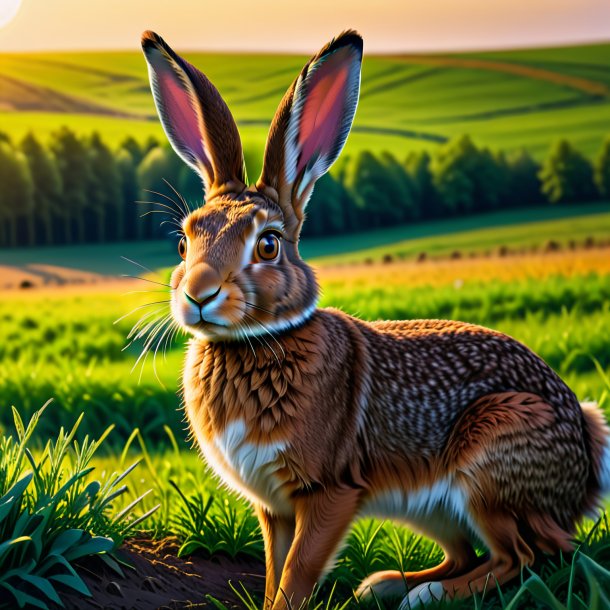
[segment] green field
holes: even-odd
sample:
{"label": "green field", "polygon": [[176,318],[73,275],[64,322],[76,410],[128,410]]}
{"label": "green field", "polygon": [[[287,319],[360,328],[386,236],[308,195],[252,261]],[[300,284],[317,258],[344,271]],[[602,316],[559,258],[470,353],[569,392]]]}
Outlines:
{"label": "green field", "polygon": [[[389,150],[402,158],[409,150],[434,147],[455,135],[470,134],[477,143],[507,150],[525,147],[540,159],[554,139],[566,137],[587,154],[595,155],[610,124],[610,79],[607,68],[610,57],[610,44],[596,45],[490,53],[443,55],[365,56],[360,106],[346,152],[364,149]],[[36,53],[0,55],[0,119],[3,130],[18,138],[31,128],[42,137],[65,123],[80,132],[100,131],[109,143],[118,143],[127,133],[142,140],[149,135],[163,137],[154,112],[143,57],[136,50],[122,53]],[[237,119],[247,150],[261,153],[270,120],[284,92],[307,58],[288,55],[186,53],[186,57],[208,75],[224,96]],[[259,167],[251,167],[252,176]]]}

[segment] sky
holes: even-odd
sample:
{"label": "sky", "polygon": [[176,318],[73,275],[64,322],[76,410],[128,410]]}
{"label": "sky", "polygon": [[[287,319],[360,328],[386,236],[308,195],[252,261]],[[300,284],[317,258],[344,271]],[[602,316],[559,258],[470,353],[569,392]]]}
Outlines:
{"label": "sky", "polygon": [[273,0],[0,0],[0,16],[16,3],[21,4],[14,18],[0,29],[0,51],[138,49],[140,32],[151,28],[165,37],[175,47],[188,50],[273,51],[310,52],[343,29],[354,28],[363,33],[367,52],[404,52],[508,48],[610,40],[610,0],[308,0],[301,2]]}

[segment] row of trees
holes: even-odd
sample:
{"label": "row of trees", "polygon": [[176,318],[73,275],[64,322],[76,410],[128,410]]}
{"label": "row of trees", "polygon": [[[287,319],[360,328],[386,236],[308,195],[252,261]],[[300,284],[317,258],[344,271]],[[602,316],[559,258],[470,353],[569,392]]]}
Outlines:
{"label": "row of trees", "polygon": [[[343,156],[330,174],[320,179],[308,208],[308,219],[303,232],[309,235],[325,235],[503,208],[548,203],[576,202],[610,198],[610,137],[592,163],[565,140],[556,142],[541,165],[525,151],[507,154],[477,147],[469,137],[461,136],[433,152],[412,152],[403,161],[386,152],[376,155],[364,150],[353,157]],[[43,145],[32,133],[17,143],[0,134],[0,246],[97,242],[158,238],[174,230],[168,209],[145,201],[154,201],[172,207],[169,197],[180,203],[177,192],[197,206],[202,200],[201,180],[168,148],[151,138],[143,144],[128,136],[115,151],[108,147],[97,132],[83,139],[67,128],[61,128]]]}

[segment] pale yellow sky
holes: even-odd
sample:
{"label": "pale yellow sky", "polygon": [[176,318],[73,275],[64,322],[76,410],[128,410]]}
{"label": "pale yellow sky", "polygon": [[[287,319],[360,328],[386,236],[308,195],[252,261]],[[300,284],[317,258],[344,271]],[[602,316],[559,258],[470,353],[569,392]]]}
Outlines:
{"label": "pale yellow sky", "polygon": [[[545,45],[587,41],[610,40],[610,0],[308,0],[296,3],[272,0],[21,0],[21,6],[14,20],[0,29],[0,51],[19,50],[100,49],[138,49],[140,32],[145,29],[155,29],[179,49],[283,51],[311,52],[333,35],[348,27],[356,28],[364,35],[367,52],[451,50]],[[18,0],[0,0],[5,6]]]}

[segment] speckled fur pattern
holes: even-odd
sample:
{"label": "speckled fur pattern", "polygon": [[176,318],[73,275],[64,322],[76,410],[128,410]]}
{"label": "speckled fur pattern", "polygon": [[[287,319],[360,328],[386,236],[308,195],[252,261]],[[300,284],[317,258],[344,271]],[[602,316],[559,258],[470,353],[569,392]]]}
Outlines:
{"label": "speckled fur pattern", "polygon": [[[365,513],[400,520],[439,543],[446,555],[442,564],[420,572],[383,571],[368,576],[356,593],[403,596],[401,609],[447,597],[466,597],[512,579],[541,552],[570,551],[575,525],[584,513],[593,513],[610,484],[609,432],[597,406],[583,405],[548,365],[525,346],[501,333],[463,322],[428,320],[366,323],[335,309],[316,309],[318,290],[314,272],[299,256],[298,242],[305,209],[314,182],[336,159],[347,137],[358,97],[362,39],[350,30],[331,42],[309,61],[282,100],[271,126],[261,176],[254,186],[246,186],[241,145],[231,114],[211,82],[178,56],[154,32],[143,35],[157,109],[172,145],[201,174],[208,202],[183,220],[183,259],[171,276],[173,316],[191,336],[183,376],[185,408],[192,434],[205,459],[224,483],[251,501],[261,524],[266,553],[266,608],[299,607],[328,568],[354,519]],[[256,245],[272,232],[279,246],[271,258],[262,259]],[[474,547],[483,544],[490,553],[477,557]],[[325,133],[316,133],[317,124],[326,124]]]}

